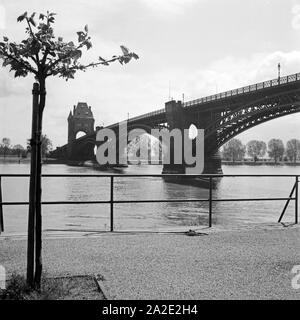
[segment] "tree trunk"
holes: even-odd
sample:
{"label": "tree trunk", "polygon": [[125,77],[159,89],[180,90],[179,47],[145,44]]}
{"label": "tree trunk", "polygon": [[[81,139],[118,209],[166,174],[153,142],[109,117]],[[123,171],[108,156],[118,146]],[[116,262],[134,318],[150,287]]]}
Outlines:
{"label": "tree trunk", "polygon": [[37,175],[36,198],[36,241],[35,260],[36,268],[35,273],[35,277],[34,281],[37,288],[40,288],[41,279],[42,271],[42,209],[41,205],[42,191],[42,183],[41,179],[42,169],[42,150],[41,146],[42,140],[42,127],[43,113],[45,105],[46,96],[45,85],[45,79],[40,79],[40,95],[38,115],[37,132],[37,142],[38,140],[37,149]]}
{"label": "tree trunk", "polygon": [[37,149],[37,130],[38,116],[39,94],[39,84],[34,82],[32,94],[33,92],[32,118],[32,127],[30,144],[31,146],[31,160],[30,177],[29,200],[28,228],[27,258],[27,283],[30,287],[34,287],[34,263],[35,237],[35,227],[36,205],[36,194],[37,172],[36,173],[37,165],[37,159],[36,155]]}

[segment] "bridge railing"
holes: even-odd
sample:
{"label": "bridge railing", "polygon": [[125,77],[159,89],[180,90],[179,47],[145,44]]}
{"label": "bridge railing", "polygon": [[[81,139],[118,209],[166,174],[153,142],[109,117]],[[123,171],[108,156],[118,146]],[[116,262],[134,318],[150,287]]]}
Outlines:
{"label": "bridge railing", "polygon": [[281,85],[298,81],[300,80],[300,73],[282,77],[275,79],[262,82],[255,84],[224,92],[194,100],[183,103],[183,107],[187,107],[217,100],[242,94],[260,90],[267,88],[275,87]]}
{"label": "bridge railing", "polygon": [[[110,231],[114,232],[114,208],[115,204],[142,203],[191,203],[208,202],[208,226],[212,228],[213,204],[215,202],[233,202],[256,201],[287,201],[279,218],[278,223],[282,220],[290,201],[295,201],[295,207],[294,218],[295,224],[298,224],[298,191],[299,175],[248,175],[244,174],[232,175],[212,175],[206,174],[196,175],[174,174],[158,174],[136,175],[110,175],[88,174],[44,174],[43,178],[110,178],[110,194],[109,199],[105,200],[85,201],[43,201],[41,205],[62,205],[75,204],[79,205],[86,204],[110,204]],[[129,178],[150,178],[150,177],[173,178],[200,178],[208,183],[208,198],[190,199],[184,199],[180,198],[170,199],[161,199],[127,200],[116,200],[114,196],[115,186],[115,179],[118,178],[124,179]],[[222,177],[241,177],[245,178],[254,177],[260,178],[265,177],[272,178],[277,177],[294,178],[294,183],[291,191],[288,197],[276,197],[272,198],[268,197],[264,198],[213,198],[213,192],[214,180]],[[28,205],[30,202],[12,202],[2,201],[2,177],[9,178],[16,178],[27,177],[31,176],[27,174],[0,174],[0,234],[4,229],[3,206],[9,206]]]}
{"label": "bridge railing", "polygon": [[[136,121],[145,119],[158,115],[163,114],[165,113],[165,109],[161,109],[148,113],[144,114],[139,116],[133,117],[127,120],[129,124]],[[116,127],[121,123],[119,122],[117,123],[115,123],[105,128],[112,128]],[[124,121],[126,121],[125,119]]]}
{"label": "bridge railing", "polygon": [[134,117],[129,119],[129,123],[134,121],[141,120],[147,118],[148,118],[162,114],[166,113],[165,112],[165,109],[161,109],[154,111],[146,114]]}
{"label": "bridge railing", "polygon": [[[294,82],[300,80],[300,73],[296,73],[291,75],[285,76],[279,78],[258,83],[220,93],[197,99],[193,100],[183,103],[184,108],[204,103],[222,99],[251,92],[258,91],[267,88],[275,87],[281,85]],[[128,119],[129,124],[131,122],[139,121],[159,115],[166,113],[164,108]],[[118,126],[119,122],[106,127],[111,128]]]}

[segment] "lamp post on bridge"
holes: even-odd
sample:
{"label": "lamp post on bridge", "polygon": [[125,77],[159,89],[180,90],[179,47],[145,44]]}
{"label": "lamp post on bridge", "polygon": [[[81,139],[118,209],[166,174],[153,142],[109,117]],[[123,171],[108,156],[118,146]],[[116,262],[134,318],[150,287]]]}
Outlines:
{"label": "lamp post on bridge", "polygon": [[281,65],[282,64],[278,63],[278,84],[280,84],[280,77]]}

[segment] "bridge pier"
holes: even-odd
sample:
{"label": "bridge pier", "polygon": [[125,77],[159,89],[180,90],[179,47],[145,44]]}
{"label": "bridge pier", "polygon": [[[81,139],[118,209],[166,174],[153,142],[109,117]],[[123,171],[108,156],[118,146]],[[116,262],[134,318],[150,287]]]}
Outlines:
{"label": "bridge pier", "polygon": [[70,161],[74,161],[83,162],[89,160],[95,160],[94,148],[94,144],[89,142],[89,143],[76,146],[75,144],[71,145],[70,149],[69,147],[68,150],[68,160]]}
{"label": "bridge pier", "polygon": [[[183,107],[181,101],[173,101],[166,102],[165,106],[166,118],[169,126],[169,130],[178,129],[182,130],[182,138],[183,140],[183,130],[186,129],[188,130],[193,123],[197,128],[202,129],[206,128],[211,120],[211,113],[201,113],[201,117],[198,119],[193,118]],[[204,167],[203,172],[199,172],[199,174],[222,174],[221,159],[220,153],[215,146],[217,145],[216,135],[214,135],[205,143],[209,143],[209,148],[204,144]],[[182,174],[186,173],[187,166],[184,162],[181,164],[174,164],[174,145],[175,144],[171,143],[171,151],[170,164],[164,164],[162,174]],[[212,152],[206,151],[208,149],[213,151]],[[182,144],[185,142],[182,140]]]}

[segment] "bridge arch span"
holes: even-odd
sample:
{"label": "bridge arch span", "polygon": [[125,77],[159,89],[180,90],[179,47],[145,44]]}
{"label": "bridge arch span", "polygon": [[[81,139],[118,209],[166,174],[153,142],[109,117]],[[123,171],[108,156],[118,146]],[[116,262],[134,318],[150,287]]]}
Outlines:
{"label": "bridge arch span", "polygon": [[[296,94],[290,94],[292,95],[282,97],[272,96],[262,99],[254,101],[248,104],[240,106],[232,111],[225,113],[205,129],[205,142],[207,147],[207,151],[212,152],[218,149],[228,141],[237,135],[245,131],[258,125],[274,119],[299,112],[300,112],[300,95]],[[216,136],[216,144],[211,148],[210,140]]]}
{"label": "bridge arch span", "polygon": [[261,124],[275,119],[296,113],[300,112],[300,105],[296,106],[285,105],[287,106],[281,106],[281,110],[275,111],[274,110],[269,112],[268,113],[261,116],[257,117],[254,115],[242,121],[238,124],[232,126],[226,130],[222,136],[223,137],[218,138],[217,143],[219,148],[231,139],[243,132]]}

